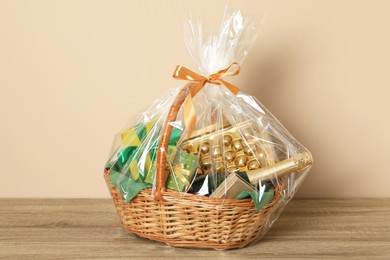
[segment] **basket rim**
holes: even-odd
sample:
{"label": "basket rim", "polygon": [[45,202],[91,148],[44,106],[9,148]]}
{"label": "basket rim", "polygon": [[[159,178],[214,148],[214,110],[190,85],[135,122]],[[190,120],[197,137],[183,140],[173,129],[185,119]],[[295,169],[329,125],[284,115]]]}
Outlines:
{"label": "basket rim", "polygon": [[[167,200],[166,202],[162,201],[155,202],[163,204],[175,202],[179,200],[197,201],[212,205],[243,207],[255,207],[254,201],[250,198],[242,199],[237,199],[215,198],[211,198],[207,196],[192,194],[178,191],[170,189],[167,189],[163,195]],[[279,199],[280,195],[280,190],[283,190],[284,182],[280,178],[279,185],[274,187],[274,196],[265,206],[264,204],[263,209],[272,205]],[[141,190],[134,199],[138,197],[154,197],[153,192],[155,188],[148,188]],[[104,173],[106,180],[115,187],[112,183],[110,177],[110,170],[105,168]]]}

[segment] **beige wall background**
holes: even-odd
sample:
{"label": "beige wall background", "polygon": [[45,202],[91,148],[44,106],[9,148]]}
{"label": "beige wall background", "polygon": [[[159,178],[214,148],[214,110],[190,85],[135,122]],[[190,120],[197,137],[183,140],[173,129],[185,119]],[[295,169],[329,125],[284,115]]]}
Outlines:
{"label": "beige wall background", "polygon": [[[0,197],[109,197],[102,174],[114,134],[135,114],[169,89],[180,84],[170,77],[178,63],[194,69],[178,29],[178,23],[186,18],[189,10],[207,17],[210,27],[217,29],[225,7],[226,1],[150,1],[46,1],[0,1],[0,160],[1,166]],[[277,1],[231,1],[230,5],[253,15],[265,14],[266,18],[260,37],[242,67],[242,73],[233,80],[244,92],[254,95],[272,111],[297,139],[311,150],[315,158],[315,165],[298,193],[298,197],[390,197],[389,147],[390,143],[389,122],[390,102],[390,1]]]}

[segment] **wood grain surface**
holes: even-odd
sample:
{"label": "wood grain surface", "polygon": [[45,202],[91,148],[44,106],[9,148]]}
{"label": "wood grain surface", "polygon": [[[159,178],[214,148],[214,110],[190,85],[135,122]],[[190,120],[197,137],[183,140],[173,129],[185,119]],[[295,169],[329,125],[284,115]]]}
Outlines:
{"label": "wood grain surface", "polygon": [[107,199],[0,199],[0,259],[135,259],[139,258],[150,259],[228,259],[311,258],[334,258],[341,259],[349,257],[355,259],[390,259],[390,199],[312,200],[294,200],[289,204],[271,229],[260,242],[246,248],[227,251],[203,250],[172,248],[160,243],[134,237],[122,229],[112,201]]}

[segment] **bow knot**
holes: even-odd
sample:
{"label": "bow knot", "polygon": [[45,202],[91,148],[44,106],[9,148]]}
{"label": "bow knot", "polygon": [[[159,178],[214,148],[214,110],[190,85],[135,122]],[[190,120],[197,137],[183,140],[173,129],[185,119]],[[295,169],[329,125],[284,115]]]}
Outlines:
{"label": "bow knot", "polygon": [[188,179],[190,178],[191,172],[184,167],[186,166],[182,163],[178,164],[174,166],[169,166],[172,165],[173,165],[174,159],[176,155],[177,151],[175,148],[171,153],[169,160],[170,161],[169,165],[166,165],[166,170],[170,171],[183,183],[185,187],[190,187],[191,184],[189,183]]}
{"label": "bow knot", "polygon": [[[237,75],[240,71],[240,67],[238,62],[232,62],[228,67],[206,77],[198,74],[192,71],[185,67],[178,65],[174,71],[173,78],[179,80],[185,80],[198,83],[193,88],[191,92],[188,96],[183,108],[184,118],[184,122],[186,126],[187,136],[190,137],[192,132],[195,127],[196,123],[196,118],[195,111],[192,99],[204,86],[208,83],[219,85],[223,85],[231,91],[235,96],[241,90],[228,82],[221,79],[224,77]],[[233,66],[237,66],[235,70],[228,72]]]}

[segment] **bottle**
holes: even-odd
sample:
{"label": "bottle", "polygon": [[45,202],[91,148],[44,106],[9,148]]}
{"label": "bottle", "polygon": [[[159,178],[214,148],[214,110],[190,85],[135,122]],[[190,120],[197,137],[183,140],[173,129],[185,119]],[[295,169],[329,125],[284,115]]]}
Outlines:
{"label": "bottle", "polygon": [[[288,159],[284,160],[273,165],[264,167],[260,169],[248,172],[242,171],[243,172],[227,173],[230,174],[235,174],[239,175],[242,179],[249,183],[253,185],[258,185],[259,180],[263,183],[271,180],[272,179],[280,177],[293,172],[298,172],[313,164],[312,158],[310,154],[305,152],[306,153],[302,153],[294,155]],[[216,189],[226,178],[226,173],[211,173],[209,174],[200,176],[195,178],[191,185],[189,193],[201,195],[209,195],[213,193]]]}
{"label": "bottle", "polygon": [[290,158],[277,163],[271,166],[264,167],[258,170],[249,172],[241,172],[233,173],[222,183],[220,185],[209,197],[216,198],[235,198],[241,192],[245,190],[251,190],[251,187],[243,182],[245,181],[249,182],[253,185],[257,186],[259,181],[266,182],[274,178],[277,178],[293,172],[299,172],[307,167],[312,164],[312,156],[308,153],[303,153],[294,155]]}
{"label": "bottle", "polygon": [[274,178],[278,178],[290,173],[294,172],[298,172],[303,170],[309,166],[313,164],[313,161],[310,153],[304,152],[305,153],[296,154],[288,159],[279,162],[273,165],[264,167],[257,170],[251,171],[244,174],[248,175],[246,177],[242,176],[242,172],[238,173],[242,178],[248,181],[253,184],[259,183],[259,180],[263,182],[269,181]]}

